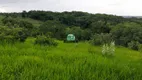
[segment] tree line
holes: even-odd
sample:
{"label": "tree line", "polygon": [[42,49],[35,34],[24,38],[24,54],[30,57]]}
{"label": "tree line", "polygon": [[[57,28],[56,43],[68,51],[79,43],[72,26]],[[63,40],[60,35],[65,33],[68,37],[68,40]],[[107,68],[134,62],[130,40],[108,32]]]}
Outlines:
{"label": "tree line", "polygon": [[[10,35],[14,40],[23,41],[28,37],[36,37],[40,35],[49,36],[47,37],[55,38],[60,40],[64,40],[66,38],[67,34],[71,34],[70,33],[74,34],[79,41],[85,41],[85,40],[89,41],[94,45],[100,45],[103,43],[109,42],[113,40],[118,45],[119,45],[132,48],[133,49],[138,50],[139,48],[139,46],[142,42],[142,19],[134,18],[124,18],[121,16],[112,15],[102,14],[93,14],[85,12],[76,11],[68,12],[61,12],[43,11],[39,11],[34,10],[30,11],[24,11],[20,13],[0,13],[0,15],[5,16],[2,20],[3,25],[0,26],[1,33],[0,34],[0,39],[6,39],[2,37],[4,37],[8,38]],[[20,20],[16,19],[18,18],[16,17],[26,19],[24,18],[29,18],[43,22],[38,26],[35,27],[31,22]],[[11,33],[6,33],[6,32],[10,32]],[[5,31],[2,30],[7,30]]]}

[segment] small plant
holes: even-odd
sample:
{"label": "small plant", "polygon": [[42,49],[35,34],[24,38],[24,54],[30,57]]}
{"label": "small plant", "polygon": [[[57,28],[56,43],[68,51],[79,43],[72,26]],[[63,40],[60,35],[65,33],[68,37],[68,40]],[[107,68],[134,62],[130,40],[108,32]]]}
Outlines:
{"label": "small plant", "polygon": [[102,48],[102,54],[105,55],[114,55],[115,51],[115,42],[111,42],[110,44],[104,44]]}
{"label": "small plant", "polygon": [[35,41],[35,44],[38,44],[46,46],[57,46],[58,44],[59,43],[55,42],[55,40],[49,37],[47,37],[43,35],[42,36],[38,36]]}

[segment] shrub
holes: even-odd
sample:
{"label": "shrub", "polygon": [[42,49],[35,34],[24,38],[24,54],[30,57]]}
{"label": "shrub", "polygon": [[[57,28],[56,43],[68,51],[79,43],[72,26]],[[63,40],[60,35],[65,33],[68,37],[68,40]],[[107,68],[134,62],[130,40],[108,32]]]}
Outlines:
{"label": "shrub", "polygon": [[115,42],[111,42],[110,44],[104,44],[102,48],[102,54],[105,55],[114,55],[115,49]]}
{"label": "shrub", "polygon": [[49,37],[47,37],[43,35],[42,36],[38,36],[35,41],[35,45],[36,44],[47,46],[57,46],[58,44],[59,43],[55,42],[55,40]]}
{"label": "shrub", "polygon": [[110,44],[112,40],[111,34],[105,33],[107,34],[102,33],[100,34],[95,34],[92,38],[90,42],[92,45],[100,45],[109,43]]}
{"label": "shrub", "polygon": [[23,32],[25,31],[21,28],[14,28],[10,27],[12,28],[6,27],[0,27],[0,41],[3,42],[3,41],[6,42],[13,43],[18,41],[23,42],[25,41],[28,36],[25,34],[27,32]]}
{"label": "shrub", "polygon": [[139,49],[139,52],[142,52],[142,44],[140,44],[139,47],[138,51]]}
{"label": "shrub", "polygon": [[17,41],[14,36],[10,35],[4,36],[6,35],[1,35],[0,33],[0,44],[11,43],[13,44],[14,43]]}
{"label": "shrub", "polygon": [[139,50],[140,43],[137,41],[132,41],[128,43],[128,48],[135,50]]}

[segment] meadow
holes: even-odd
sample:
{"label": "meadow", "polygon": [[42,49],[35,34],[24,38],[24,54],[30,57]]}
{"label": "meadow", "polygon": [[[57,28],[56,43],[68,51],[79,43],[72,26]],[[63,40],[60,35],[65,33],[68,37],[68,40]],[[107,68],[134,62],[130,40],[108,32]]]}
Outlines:
{"label": "meadow", "polygon": [[34,40],[33,38],[29,38],[23,43],[14,43],[16,44],[1,43],[0,48],[0,80],[141,80],[142,78],[142,67],[141,69],[142,63],[142,55],[140,52],[132,50],[122,47],[116,47],[116,50],[114,56],[103,56],[101,53],[101,46],[91,46],[88,42],[70,43],[63,43],[63,41],[58,41],[58,44],[59,43],[57,47],[53,47],[36,45],[34,44]]}

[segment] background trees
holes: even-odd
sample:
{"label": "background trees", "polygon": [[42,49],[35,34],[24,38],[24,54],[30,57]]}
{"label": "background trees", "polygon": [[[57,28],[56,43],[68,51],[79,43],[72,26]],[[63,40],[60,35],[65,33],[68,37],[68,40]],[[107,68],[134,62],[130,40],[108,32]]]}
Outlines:
{"label": "background trees", "polygon": [[[100,44],[105,42],[111,40],[115,41],[117,45],[120,45],[128,47],[132,47],[133,44],[134,46],[138,43],[141,44],[142,42],[142,19],[134,18],[129,18],[129,19],[121,17],[121,16],[110,15],[102,14],[92,14],[84,12],[76,11],[69,12],[65,12],[59,13],[61,12],[43,11],[37,11],[34,10],[30,11],[24,11],[21,13],[0,13],[0,15],[4,17],[5,18],[1,18],[0,16],[0,28],[6,30],[6,32],[2,31],[1,34],[2,32],[1,36],[7,35],[11,36],[10,32],[17,32],[16,35],[11,35],[13,36],[17,36],[17,33],[22,40],[23,37],[23,41],[26,37],[36,37],[40,35],[45,36],[50,36],[57,39],[63,40],[66,38],[67,34],[73,34],[75,35],[77,40],[82,41],[89,40],[93,41],[94,44]],[[30,21],[32,20],[37,20],[34,22]],[[19,31],[14,31],[17,30],[20,29]],[[137,48],[132,48],[135,49]],[[110,35],[111,33],[111,37]]]}
{"label": "background trees", "polygon": [[12,42],[13,43],[17,41],[24,42],[28,36],[25,34],[23,29],[21,28],[14,28],[4,27],[0,27],[0,39],[3,43],[3,41]]}
{"label": "background trees", "polygon": [[40,25],[42,26],[39,26],[39,30],[40,34],[44,34],[45,35],[50,33],[50,36],[58,39],[63,39],[65,36],[65,29],[66,25],[62,24],[58,21],[50,21],[52,20],[46,22]]}
{"label": "background trees", "polygon": [[124,22],[126,23],[122,23],[117,25],[112,28],[111,32],[113,36],[114,41],[115,39],[116,44],[126,46],[128,46],[128,43],[132,41],[139,41],[137,42],[142,43],[142,35],[141,37],[142,33],[142,26],[139,24],[132,22]]}

